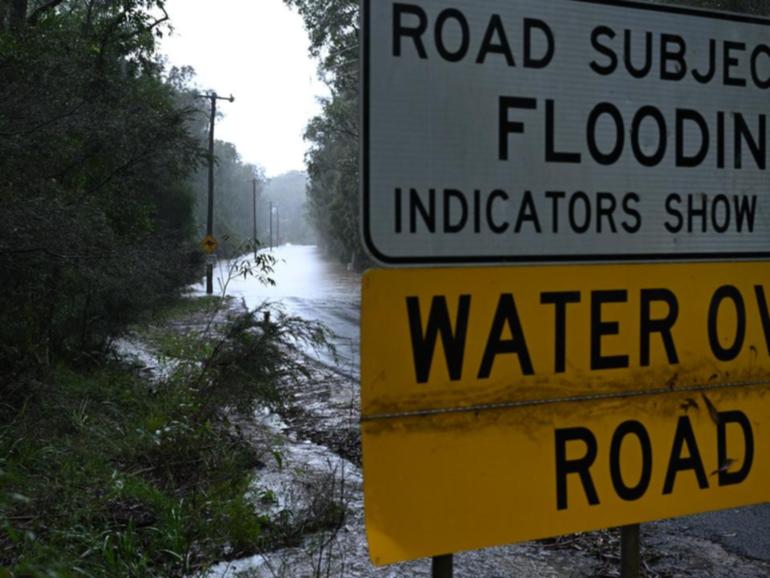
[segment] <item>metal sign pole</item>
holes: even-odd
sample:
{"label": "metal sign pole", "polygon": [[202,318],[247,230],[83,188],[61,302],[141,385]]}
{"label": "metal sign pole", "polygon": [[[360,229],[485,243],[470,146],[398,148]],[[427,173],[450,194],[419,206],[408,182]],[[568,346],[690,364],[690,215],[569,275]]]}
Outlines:
{"label": "metal sign pole", "polygon": [[639,578],[640,574],[640,524],[634,524],[621,527],[621,578]]}
{"label": "metal sign pole", "polygon": [[437,556],[432,558],[432,578],[453,578],[453,557],[452,553],[447,555]]}

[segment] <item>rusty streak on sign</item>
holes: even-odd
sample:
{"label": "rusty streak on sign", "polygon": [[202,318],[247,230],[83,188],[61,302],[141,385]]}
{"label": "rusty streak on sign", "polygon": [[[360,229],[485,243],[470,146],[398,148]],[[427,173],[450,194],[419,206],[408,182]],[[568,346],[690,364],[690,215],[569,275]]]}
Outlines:
{"label": "rusty streak on sign", "polygon": [[369,271],[363,280],[361,372],[366,521],[372,560],[378,564],[761,502],[770,499],[770,312],[770,263],[714,263],[682,265],[577,266],[463,269]]}

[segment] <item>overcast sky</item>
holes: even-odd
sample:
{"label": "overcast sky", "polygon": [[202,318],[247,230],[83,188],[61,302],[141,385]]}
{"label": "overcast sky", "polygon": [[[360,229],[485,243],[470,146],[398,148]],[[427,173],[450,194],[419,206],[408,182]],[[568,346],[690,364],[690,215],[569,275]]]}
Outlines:
{"label": "overcast sky", "polygon": [[218,107],[226,116],[216,125],[216,138],[236,144],[244,161],[262,165],[269,177],[291,170],[304,170],[304,154],[306,147],[302,135],[307,121],[319,111],[316,96],[328,94],[325,86],[317,80],[316,63],[308,57],[307,49],[309,42],[300,17],[280,0],[169,0],[166,5],[175,33],[164,40],[160,51],[168,56],[170,65],[191,65],[196,71],[198,85],[202,88],[210,88],[225,96],[235,95],[235,103],[220,102]]}

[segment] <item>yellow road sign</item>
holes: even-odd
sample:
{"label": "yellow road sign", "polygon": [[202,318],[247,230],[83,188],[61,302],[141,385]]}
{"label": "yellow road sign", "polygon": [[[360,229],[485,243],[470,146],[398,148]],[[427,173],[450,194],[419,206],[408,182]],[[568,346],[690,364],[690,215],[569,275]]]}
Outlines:
{"label": "yellow road sign", "polygon": [[770,500],[770,263],[711,264],[582,266],[371,271],[363,278],[361,380],[366,522],[372,560],[382,564],[499,544],[645,521]]}
{"label": "yellow road sign", "polygon": [[213,254],[216,250],[218,246],[218,241],[211,235],[206,235],[201,241],[201,246],[203,250],[206,254]]}

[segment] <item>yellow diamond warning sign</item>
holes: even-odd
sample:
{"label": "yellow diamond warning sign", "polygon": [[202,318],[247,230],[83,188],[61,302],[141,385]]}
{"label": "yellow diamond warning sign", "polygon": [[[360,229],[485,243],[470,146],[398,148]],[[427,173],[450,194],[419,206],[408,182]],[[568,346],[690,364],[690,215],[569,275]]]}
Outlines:
{"label": "yellow diamond warning sign", "polygon": [[213,254],[216,250],[218,246],[218,241],[211,235],[206,235],[201,241],[200,243],[203,250],[206,254]]}
{"label": "yellow diamond warning sign", "polygon": [[770,263],[712,263],[703,264],[387,270],[370,271],[363,279],[361,357],[362,432],[366,523],[372,560],[379,564],[770,501]]}

